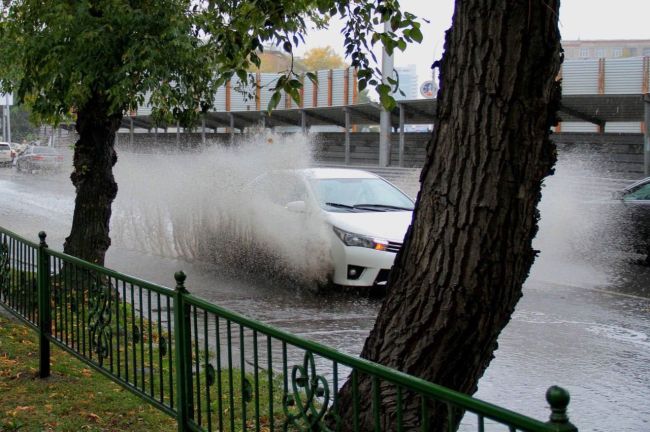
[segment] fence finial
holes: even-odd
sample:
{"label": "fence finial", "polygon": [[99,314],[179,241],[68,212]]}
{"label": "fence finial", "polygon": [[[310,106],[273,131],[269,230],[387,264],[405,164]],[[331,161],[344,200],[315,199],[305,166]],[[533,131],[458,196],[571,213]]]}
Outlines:
{"label": "fence finial", "polygon": [[558,386],[550,386],[546,393],[546,398],[551,407],[551,415],[548,423],[553,424],[558,426],[558,430],[565,431],[577,431],[577,429],[569,420],[567,413],[567,409],[570,399],[570,395],[568,391]]}
{"label": "fence finial", "polygon": [[45,231],[40,231],[38,234],[38,236],[40,240],[40,246],[44,247],[48,247],[47,243],[45,241],[47,235]]}
{"label": "fence finial", "polygon": [[188,292],[184,284],[186,279],[186,275],[183,271],[179,271],[174,274],[174,277],[176,281],[176,291],[178,291],[186,294]]}

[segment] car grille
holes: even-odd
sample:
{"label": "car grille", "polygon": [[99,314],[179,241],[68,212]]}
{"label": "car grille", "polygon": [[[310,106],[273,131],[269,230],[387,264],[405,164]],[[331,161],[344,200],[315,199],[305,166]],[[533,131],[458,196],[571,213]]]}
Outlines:
{"label": "car grille", "polygon": [[388,244],[386,250],[389,252],[397,253],[401,248],[402,247],[402,243],[394,242],[388,242]]}

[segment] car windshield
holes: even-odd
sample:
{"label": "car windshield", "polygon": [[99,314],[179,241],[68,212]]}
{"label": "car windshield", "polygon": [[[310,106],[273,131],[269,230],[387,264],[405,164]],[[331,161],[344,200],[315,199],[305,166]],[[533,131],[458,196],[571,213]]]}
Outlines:
{"label": "car windshield", "polygon": [[311,181],[314,192],[321,208],[328,211],[388,211],[413,210],[413,203],[411,199],[399,190],[387,182],[379,178],[338,178],[336,179],[315,179]]}
{"label": "car windshield", "polygon": [[51,147],[33,147],[32,152],[36,154],[54,155],[58,155],[59,151]]}
{"label": "car windshield", "polygon": [[645,184],[641,185],[629,192],[624,195],[623,198],[626,201],[646,200],[650,200],[650,182]]}
{"label": "car windshield", "polygon": [[11,150],[10,146],[7,144],[0,144],[0,150],[2,151]]}

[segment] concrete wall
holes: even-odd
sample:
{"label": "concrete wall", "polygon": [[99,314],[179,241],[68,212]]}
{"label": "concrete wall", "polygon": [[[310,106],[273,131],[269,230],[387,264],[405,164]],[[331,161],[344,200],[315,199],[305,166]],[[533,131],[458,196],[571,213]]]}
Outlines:
{"label": "concrete wall", "polygon": [[[560,155],[567,153],[587,163],[592,163],[599,167],[600,175],[604,177],[633,179],[643,177],[643,135],[631,133],[602,134],[588,133],[558,133],[551,136],[557,144]],[[134,133],[132,145],[128,133],[120,133],[117,145],[119,149],[139,152],[176,151],[179,147],[183,149],[199,148],[202,144],[201,133],[180,133],[178,141],[175,133],[144,134]],[[340,165],[345,163],[345,137],[343,133],[330,132],[316,134],[314,152],[317,161],[331,165]],[[350,165],[378,165],[379,133],[350,133]],[[431,136],[430,132],[405,134],[404,168],[417,168],[422,166],[426,156],[426,145]],[[230,145],[230,135],[222,133],[205,133],[206,140],[212,145],[216,142],[222,145]],[[398,167],[398,159],[399,134],[393,133],[392,137],[391,158],[391,166]],[[246,139],[246,135],[235,134],[235,144],[241,140]]]}

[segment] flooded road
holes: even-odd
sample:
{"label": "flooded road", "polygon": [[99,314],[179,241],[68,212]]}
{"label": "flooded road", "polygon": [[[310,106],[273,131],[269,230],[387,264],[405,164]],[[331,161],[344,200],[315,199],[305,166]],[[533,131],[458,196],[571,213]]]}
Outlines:
{"label": "flooded road", "polygon": [[[499,349],[479,385],[476,397],[540,419],[549,417],[544,395],[549,385],[558,384],[571,392],[570,419],[583,431],[649,431],[650,426],[650,273],[647,268],[633,264],[634,256],[620,250],[616,211],[604,211],[598,200],[607,195],[604,190],[626,182],[605,182],[576,175],[575,169],[566,171],[561,162],[555,176],[549,179],[540,208],[542,220],[535,247],[541,251],[512,320],[499,338]],[[131,206],[134,200],[178,200],[202,199],[195,194],[174,196],[174,188],[186,190],[182,176],[192,179],[191,173],[181,171],[166,184],[161,176],[142,170],[157,182],[158,191],[134,174],[129,155],[121,155],[115,174],[120,187],[113,220],[114,241],[107,256],[106,266],[170,287],[174,286],[173,273],[182,269],[188,276],[186,284],[191,293],[222,306],[353,355],[358,354],[376,316],[382,299],[344,292],[316,294],[280,280],[269,281],[244,268],[226,268],[194,258],[187,260],[152,241],[147,247],[136,247],[119,231],[134,218]],[[29,175],[0,168],[0,225],[34,241],[39,230],[46,230],[50,247],[60,250],[70,226],[74,201],[73,189],[65,175]],[[582,205],[586,190],[597,204]],[[190,212],[188,201],[184,201],[176,213]]]}

